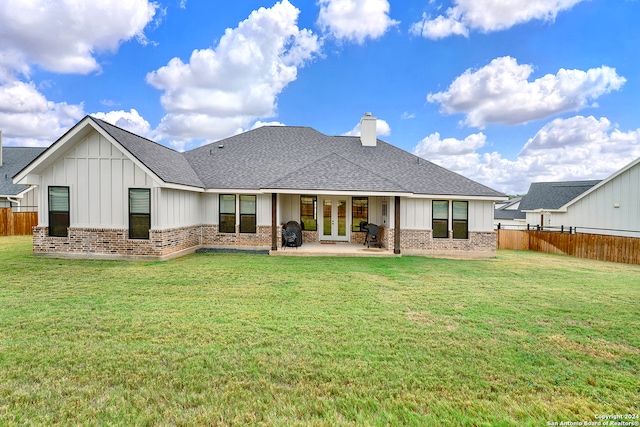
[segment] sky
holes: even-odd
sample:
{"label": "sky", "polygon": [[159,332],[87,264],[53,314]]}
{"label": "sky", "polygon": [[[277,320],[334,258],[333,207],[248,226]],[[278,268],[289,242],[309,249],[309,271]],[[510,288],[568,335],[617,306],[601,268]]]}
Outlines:
{"label": "sky", "polygon": [[265,125],[309,126],[328,135],[359,135],[359,120],[366,111],[377,117],[378,138],[507,194],[525,194],[531,182],[603,179],[640,156],[640,0],[246,0],[233,2],[214,0],[3,0],[0,5],[0,128],[5,146],[49,146],[88,113],[179,151],[183,151]]}

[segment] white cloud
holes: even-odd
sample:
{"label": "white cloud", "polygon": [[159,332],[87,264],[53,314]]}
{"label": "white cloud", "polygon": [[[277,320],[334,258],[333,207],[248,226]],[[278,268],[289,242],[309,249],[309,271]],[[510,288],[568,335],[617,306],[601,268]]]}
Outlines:
{"label": "white cloud", "polygon": [[49,146],[71,126],[84,116],[83,104],[71,105],[64,103],[57,103],[50,101],[36,89],[34,84],[15,80],[0,86],[0,127],[3,131],[3,136],[7,145]]}
{"label": "white cloud", "polygon": [[367,38],[376,39],[380,37],[390,28],[400,23],[389,17],[390,6],[388,0],[319,0],[320,11],[318,20],[318,24],[324,32],[340,40],[342,39],[360,44],[364,43]]}
{"label": "white cloud", "polygon": [[156,14],[157,4],[146,0],[130,0],[125,2],[118,0],[86,1],[72,0],[35,0],[31,1],[7,0],[0,7],[0,77],[7,81],[14,73],[28,75],[31,64],[35,63],[51,71],[63,73],[87,73],[101,69],[95,57],[96,51],[115,51],[121,42],[135,37],[139,40],[145,41],[143,30]]}
{"label": "white cloud", "polygon": [[446,16],[440,15],[433,19],[424,13],[421,21],[413,24],[410,30],[412,34],[432,39],[438,39],[453,35],[468,36],[470,30],[478,30],[485,33],[507,29],[515,25],[535,20],[548,21],[554,21],[558,13],[571,9],[574,5],[586,0],[513,0],[509,1],[497,0],[453,0],[455,6],[448,8],[445,13]]}
{"label": "white cloud", "polygon": [[90,114],[99,119],[100,119],[136,134],[147,138],[153,140],[157,135],[151,128],[150,124],[134,109],[132,109],[128,112],[123,110],[106,112],[108,113],[101,112]]}
{"label": "white cloud", "polygon": [[439,16],[434,19],[429,19],[428,15],[423,14],[422,21],[413,24],[410,28],[410,33],[414,35],[421,36],[431,39],[438,39],[453,35],[458,35],[468,37],[469,30],[464,24],[450,17]]}
{"label": "white cloud", "polygon": [[441,140],[439,134],[432,134],[420,142],[414,149],[414,153],[431,161],[498,190],[511,194],[525,193],[531,182],[600,179],[605,178],[640,156],[640,129],[623,132],[613,127],[608,119],[604,118],[597,119],[593,117],[576,116],[568,119],[556,119],[546,124],[531,138],[525,144],[515,160],[506,159],[498,152],[478,152],[486,143],[483,133],[471,135],[463,141],[451,138]]}
{"label": "white cloud", "polygon": [[531,82],[528,80],[533,71],[533,66],[526,64],[519,65],[515,59],[510,57],[495,58],[489,65],[476,70],[469,69],[454,80],[446,91],[427,95],[428,102],[440,104],[442,112],[447,114],[466,113],[465,124],[482,129],[487,123],[499,123],[513,125],[544,118],[563,112],[580,110],[602,95],[621,88],[626,81],[624,77],[618,75],[615,69],[605,66],[586,71],[561,69],[554,75],[548,74]]}
{"label": "white cloud", "polygon": [[278,121],[264,122],[258,120],[251,126],[250,130],[253,130],[261,127],[268,126],[286,126],[286,125]]}
{"label": "white cloud", "polygon": [[249,17],[233,29],[227,29],[215,48],[194,50],[187,64],[175,57],[165,66],[148,74],[146,79],[149,84],[162,91],[161,102],[167,113],[157,128],[167,137],[182,141],[194,138],[218,139],[234,134],[240,129],[246,129],[255,119],[273,117],[277,108],[277,97],[288,84],[296,80],[297,70],[311,60],[321,47],[317,36],[307,29],[299,29],[296,24],[299,12],[288,0],[283,0],[270,8],[261,8],[251,13]]}
{"label": "white cloud", "polygon": [[[385,120],[377,119],[376,122],[376,136],[387,136],[391,134],[391,129],[389,125]],[[352,130],[343,134],[343,136],[361,136],[360,123],[358,123]]]}
{"label": "white cloud", "polygon": [[416,117],[414,113],[404,112],[403,113],[401,116],[401,119],[405,120],[410,119],[414,119]]}

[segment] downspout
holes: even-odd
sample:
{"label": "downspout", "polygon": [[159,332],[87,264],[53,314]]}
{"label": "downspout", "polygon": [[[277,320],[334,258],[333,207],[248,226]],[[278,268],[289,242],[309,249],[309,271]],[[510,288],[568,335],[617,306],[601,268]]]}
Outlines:
{"label": "downspout", "polygon": [[[20,211],[20,207],[21,205],[20,201],[16,198],[13,198],[9,196],[6,196],[7,200],[11,203],[16,203],[18,208],[18,212]],[[11,207],[13,207],[12,205]]]}

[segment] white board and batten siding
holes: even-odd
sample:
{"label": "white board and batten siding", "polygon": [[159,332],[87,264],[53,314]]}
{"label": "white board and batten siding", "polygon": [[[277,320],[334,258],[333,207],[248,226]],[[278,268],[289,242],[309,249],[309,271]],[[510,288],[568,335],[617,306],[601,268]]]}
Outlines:
{"label": "white board and batten siding", "polygon": [[[552,213],[550,217],[552,226],[578,227],[578,232],[634,237],[640,237],[640,164],[637,164],[567,207],[567,213]],[[580,227],[588,227],[596,230],[585,229],[580,230]],[[611,231],[613,230],[630,230],[628,231]]]}
{"label": "white board and batten siding", "polygon": [[[201,193],[193,191],[188,191],[162,188],[158,193],[159,197],[155,198],[156,206],[152,210],[152,222],[153,220],[153,212],[156,212],[156,228],[161,229],[167,229],[198,225],[202,224],[204,219],[203,198]],[[154,200],[152,199],[152,205]]]}
{"label": "white board and batten siding", "polygon": [[[432,230],[432,203],[434,199],[408,198],[401,198],[400,219],[401,229],[418,230]],[[493,217],[494,209],[492,201],[488,201],[468,200],[468,228],[470,232],[493,232]],[[450,210],[449,217],[451,221],[451,213],[452,205],[450,199],[449,208]]]}
{"label": "white board and batten siding", "polygon": [[[48,186],[68,186],[70,194],[70,222],[72,227],[123,228],[128,227],[128,188],[154,188],[153,179],[99,133],[94,131],[72,147],[55,163],[42,173],[39,209],[39,226],[48,226]],[[158,196],[160,189],[155,187],[152,191],[152,199]],[[152,211],[152,228],[156,227]]]}

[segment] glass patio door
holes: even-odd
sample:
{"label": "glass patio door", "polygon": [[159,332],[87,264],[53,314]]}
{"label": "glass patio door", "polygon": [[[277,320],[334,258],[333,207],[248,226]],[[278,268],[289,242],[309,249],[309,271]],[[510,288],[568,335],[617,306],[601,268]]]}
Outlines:
{"label": "glass patio door", "polygon": [[347,233],[348,229],[347,206],[347,199],[339,197],[323,197],[322,200],[323,227],[321,235],[321,240],[348,241],[349,237]]}

